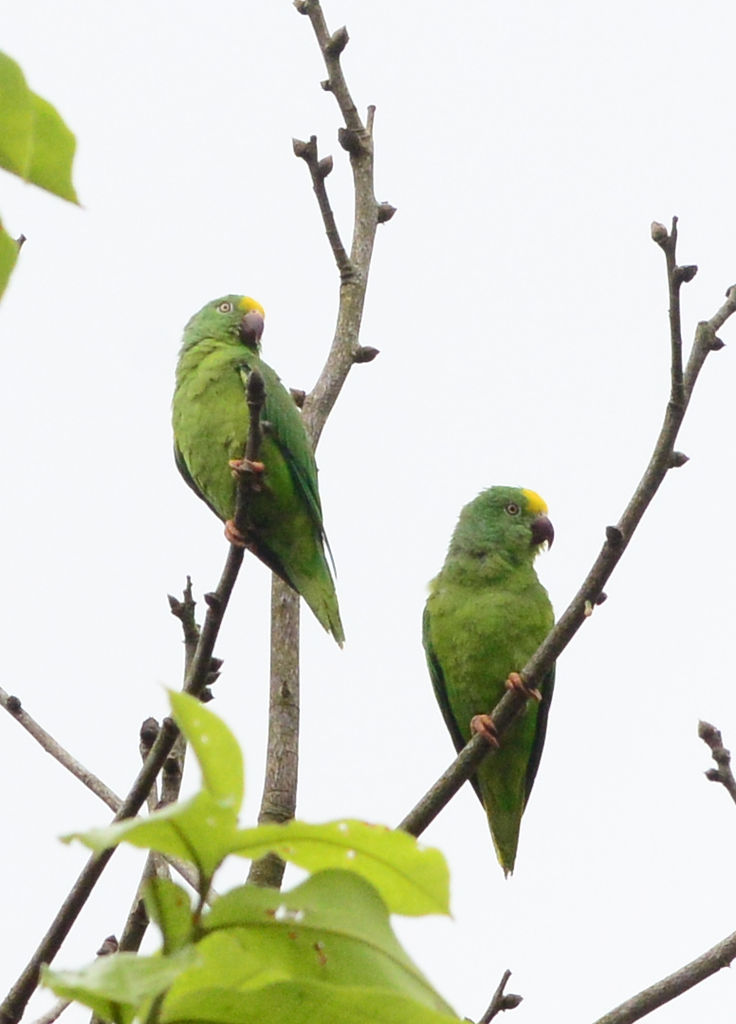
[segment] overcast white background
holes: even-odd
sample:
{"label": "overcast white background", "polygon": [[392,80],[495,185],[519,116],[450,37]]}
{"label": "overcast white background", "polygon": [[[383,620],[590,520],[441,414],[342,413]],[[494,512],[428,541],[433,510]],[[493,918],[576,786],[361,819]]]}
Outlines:
{"label": "overcast white background", "polygon": [[[399,211],[378,233],[361,339],[382,355],[353,371],[319,445],[321,489],[347,640],[342,653],[304,609],[301,817],[318,821],[349,815],[394,825],[448,764],[452,749],[429,685],[419,634],[427,581],[439,570],[459,508],[493,482],[532,487],[546,498],[558,538],[536,567],[561,613],[639,479],[659,427],[668,389],[667,296],[662,252],[649,240],[649,221],[680,215],[680,261],[701,266],[683,294],[685,334],[715,311],[736,274],[734,10],[722,2],[477,2],[324,0],[328,24],[351,31],[343,64],[357,104],[376,103],[376,192]],[[4,6],[2,48],[20,62],[32,88],[55,103],[79,138],[75,177],[83,210],[2,175],[0,212],[9,231],[29,237],[0,310],[2,651],[0,684],[121,795],[138,769],[137,731],[142,718],[166,714],[164,687],[181,684],[181,632],[165,601],[192,575],[198,596],[215,585],[227,553],[221,525],[178,477],[171,454],[169,405],[181,326],[205,301],[231,291],[251,293],[267,308],[264,354],[290,386],[311,388],[332,339],[338,282],[305,167],[291,153],[291,138],[315,135],[337,163],[328,185],[347,241],[352,203],[348,165],[335,139],[339,118],[309,23],[287,1],[107,4],[17,0]],[[699,716],[713,720],[736,748],[733,657],[734,407],[736,331],[730,322],[721,333],[728,346],[707,360],[678,445],[692,460],[669,476],[607,589],[609,597],[560,660],[546,749],[523,826],[515,875],[504,881],[477,798],[467,786],[423,837],[444,851],[451,870],[453,919],[398,920],[397,929],[415,959],[459,1013],[478,1020],[506,966],[523,1001],[514,1022],[590,1021],[736,929],[736,811],[722,788],[704,780],[710,753],[695,735]],[[14,982],[87,857],[81,847],[59,845],[58,834],[108,821],[108,812],[4,715],[0,721],[2,915],[0,989]],[[246,560],[216,652],[226,660],[214,707],[238,734],[248,759],[247,820],[258,813],[265,743],[269,577],[251,557]],[[103,937],[121,929],[142,856],[120,850],[55,962],[70,968],[91,960]],[[653,1017],[660,1024],[734,1022],[736,980],[725,970]]]}

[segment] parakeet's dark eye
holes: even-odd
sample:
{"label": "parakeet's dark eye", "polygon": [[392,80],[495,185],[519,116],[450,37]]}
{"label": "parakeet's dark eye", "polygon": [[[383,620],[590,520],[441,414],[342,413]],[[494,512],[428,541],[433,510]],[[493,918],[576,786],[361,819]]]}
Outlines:
{"label": "parakeet's dark eye", "polygon": [[233,304],[228,301],[224,301],[219,304],[217,308],[219,312],[223,313],[227,313],[232,312],[233,308]]}
{"label": "parakeet's dark eye", "polygon": [[514,502],[510,502],[506,507],[507,513],[513,516],[518,515],[520,511],[520,507]]}

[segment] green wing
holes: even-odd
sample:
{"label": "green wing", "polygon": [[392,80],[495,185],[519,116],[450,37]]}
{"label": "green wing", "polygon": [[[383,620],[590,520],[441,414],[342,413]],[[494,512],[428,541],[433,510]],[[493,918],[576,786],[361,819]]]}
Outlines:
{"label": "green wing", "polygon": [[[431,641],[430,630],[430,619],[428,606],[425,605],[423,617],[423,645],[425,650],[432,686],[444,720],[457,753],[461,751],[466,744],[450,706],[443,672]],[[476,775],[474,774],[469,778],[482,804],[483,803]]]}
{"label": "green wing", "polygon": [[526,774],[525,806],[528,801],[538,769],[545,741],[549,711],[554,689],[555,677],[555,666],[553,666],[544,678],[539,688],[542,695],[542,700],[538,707],[535,733]]}
{"label": "green wing", "polygon": [[219,517],[220,514],[218,510],[209,500],[204,492],[197,484],[189,471],[186,462],[175,439],[174,444],[174,453],[175,463],[182,477],[186,483],[200,499],[202,499],[215,514]]}
{"label": "green wing", "polygon": [[258,369],[263,376],[266,393],[262,419],[267,424],[266,429],[278,447],[291,473],[298,490],[309,510],[310,517],[324,541],[324,533],[321,504],[319,497],[316,462],[298,409],[293,399],[274,370],[260,359],[254,358],[250,364],[245,362],[241,364],[241,377],[246,388],[248,375],[252,369]]}
{"label": "green wing", "polygon": [[[324,531],[315,459],[300,413],[292,397],[272,368],[255,356],[240,364],[240,375],[245,387],[248,373],[257,368],[263,377],[266,393],[263,411],[264,438],[263,459],[267,466],[275,450],[280,458],[270,463],[272,477],[277,468],[275,462],[281,461],[283,468],[280,485],[285,502],[280,518],[268,512],[268,500],[263,506],[255,500],[253,509],[260,505],[261,513],[272,521],[259,532],[257,551],[260,558],[305,598],[319,620],[341,645],[344,637],[332,576],[323,550],[329,547]],[[283,472],[291,480],[289,485],[283,477]]]}

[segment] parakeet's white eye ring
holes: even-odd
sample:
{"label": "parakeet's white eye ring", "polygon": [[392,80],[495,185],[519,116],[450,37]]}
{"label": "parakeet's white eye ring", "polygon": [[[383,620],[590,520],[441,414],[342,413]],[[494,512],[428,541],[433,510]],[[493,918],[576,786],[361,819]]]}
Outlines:
{"label": "parakeet's white eye ring", "polygon": [[217,310],[222,313],[227,313],[232,312],[233,308],[233,304],[228,301],[223,301],[218,305]]}
{"label": "parakeet's white eye ring", "polygon": [[519,515],[520,510],[520,506],[513,502],[510,502],[506,507],[507,513],[513,516]]}

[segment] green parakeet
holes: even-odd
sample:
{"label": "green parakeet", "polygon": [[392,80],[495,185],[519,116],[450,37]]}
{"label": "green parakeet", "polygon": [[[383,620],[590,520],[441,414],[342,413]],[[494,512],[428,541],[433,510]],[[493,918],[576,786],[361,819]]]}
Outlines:
{"label": "green parakeet", "polygon": [[[539,581],[532,563],[545,541],[550,545],[555,535],[543,500],[531,490],[497,486],[484,491],[462,509],[441,573],[431,583],[423,621],[423,641],[435,694],[456,749],[461,750],[475,731],[485,731],[472,718],[489,715],[504,693],[508,681],[519,686],[518,673],[552,627],[555,617],[546,591]],[[497,856],[506,876],[514,869],[521,818],[533,784],[542,751],[554,681],[554,668],[540,684],[541,702],[529,701],[524,712],[501,737],[499,751],[481,764],[472,782],[486,811]]]}
{"label": "green parakeet", "polygon": [[[321,623],[342,646],[344,636],[333,579],[325,555],[325,537],[314,456],[296,403],[275,372],[259,356],[265,314],[259,303],[246,296],[228,295],[207,303],[186,325],[178,361],[172,411],[176,464],[185,480],[226,524],[226,537],[236,543],[243,543],[303,597]],[[263,465],[260,492],[248,495],[248,533],[242,536],[231,521],[235,513],[237,480],[228,462],[242,460],[249,426],[249,412],[245,397],[247,377],[254,368],[263,376],[266,395],[262,415],[264,429],[259,457]]]}

